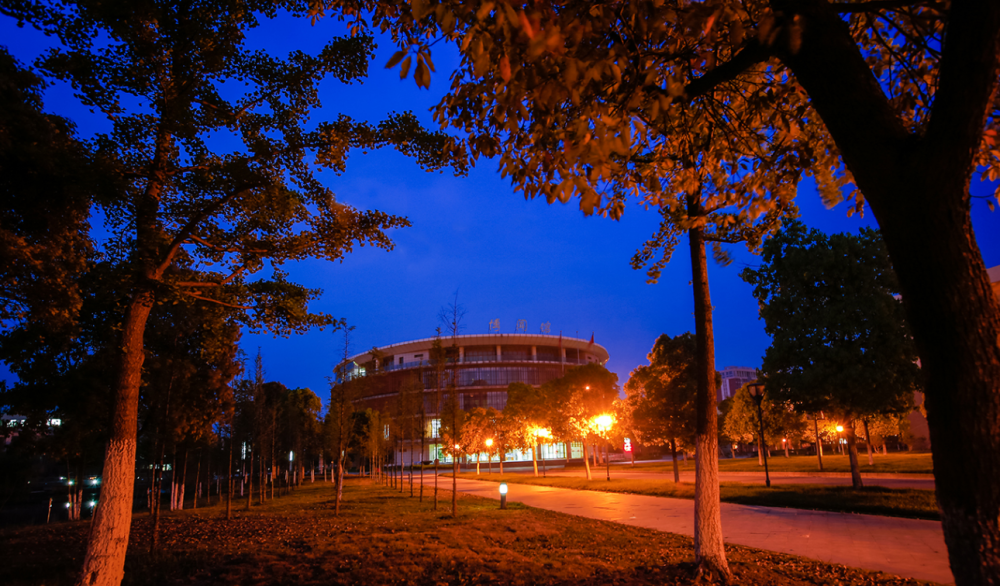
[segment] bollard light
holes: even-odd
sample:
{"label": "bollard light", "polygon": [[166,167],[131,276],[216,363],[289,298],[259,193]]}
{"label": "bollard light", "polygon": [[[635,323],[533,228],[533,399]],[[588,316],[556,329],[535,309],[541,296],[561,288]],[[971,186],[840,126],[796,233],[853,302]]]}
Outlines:
{"label": "bollard light", "polygon": [[500,483],[499,487],[500,499],[500,509],[506,509],[506,500],[508,489],[507,483],[503,482],[505,483]]}

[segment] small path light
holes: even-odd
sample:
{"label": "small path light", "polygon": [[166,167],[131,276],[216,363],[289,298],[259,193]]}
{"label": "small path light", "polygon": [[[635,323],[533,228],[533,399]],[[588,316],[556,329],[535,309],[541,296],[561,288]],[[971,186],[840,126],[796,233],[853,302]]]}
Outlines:
{"label": "small path light", "polygon": [[508,488],[507,483],[503,482],[499,484],[500,502],[500,509],[507,509],[506,502]]}

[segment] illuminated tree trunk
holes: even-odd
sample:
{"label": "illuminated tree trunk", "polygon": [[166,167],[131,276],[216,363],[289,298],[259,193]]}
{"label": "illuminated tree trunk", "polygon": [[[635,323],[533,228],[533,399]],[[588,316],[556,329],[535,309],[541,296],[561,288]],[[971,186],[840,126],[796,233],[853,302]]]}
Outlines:
{"label": "illuminated tree trunk", "polygon": [[582,437],[583,454],[584,458],[583,458],[586,470],[587,480],[592,480],[592,475],[587,445],[586,437]]}
{"label": "illuminated tree trunk", "polygon": [[852,483],[853,488],[858,489],[863,487],[863,482],[860,473],[858,457],[856,432],[855,429],[855,424],[852,418],[848,418],[845,429],[851,473]]}
{"label": "illuminated tree trunk", "polygon": [[456,454],[453,458],[453,480],[452,503],[452,516],[457,518],[457,477],[459,473],[459,466],[458,455]]}
{"label": "illuminated tree trunk", "polygon": [[819,433],[818,424],[818,419],[814,419],[814,427],[816,443],[816,447],[818,460],[818,467],[820,471],[823,471],[823,447],[821,437]]}
{"label": "illuminated tree trunk", "polygon": [[532,460],[534,475],[536,478],[538,475],[538,467],[537,463],[536,452],[537,442],[532,445],[531,449],[532,455]]}
{"label": "illuminated tree trunk", "polygon": [[694,536],[695,558],[699,575],[716,576],[728,580],[729,570],[725,555],[721,519],[718,467],[717,407],[716,403],[714,341],[711,306],[704,238],[700,228],[695,227],[688,231],[692,269],[696,333],[697,376],[695,442],[696,457],[695,466],[695,519]]}
{"label": "illuminated tree trunk", "polygon": [[144,355],[143,336],[146,323],[155,300],[151,291],[141,290],[135,293],[126,311],[122,325],[120,362],[114,387],[115,397],[112,415],[111,433],[107,443],[103,467],[101,497],[95,510],[82,571],[79,584],[86,586],[118,586],[124,577],[124,565],[130,530],[135,473],[138,401]]}
{"label": "illuminated tree trunk", "polygon": [[1000,304],[994,295],[973,231],[970,214],[970,183],[987,110],[993,107],[1000,37],[1000,3],[970,0],[951,2],[933,103],[924,132],[913,133],[900,121],[842,19],[825,1],[787,3],[805,31],[794,49],[780,55],[806,91],[837,144],[846,165],[875,215],[900,283],[901,296],[925,376],[926,406],[934,466],[936,495],[952,571],[958,586],[1000,585],[1000,394]]}

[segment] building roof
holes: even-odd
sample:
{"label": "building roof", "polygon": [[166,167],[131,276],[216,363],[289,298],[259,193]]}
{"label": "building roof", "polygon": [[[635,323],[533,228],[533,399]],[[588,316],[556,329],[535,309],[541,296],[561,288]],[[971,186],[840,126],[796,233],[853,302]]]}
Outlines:
{"label": "building roof", "polygon": [[[597,355],[602,363],[607,361],[609,357],[608,351],[602,346],[589,340],[549,334],[472,334],[455,336],[454,344],[463,347],[475,345],[510,345],[545,346],[549,347],[558,346],[561,342],[562,348],[584,350]],[[430,348],[436,338],[423,338],[375,348],[384,355],[405,353]],[[364,363],[371,360],[371,350],[349,357],[348,362]],[[442,344],[446,347],[451,346],[453,342],[452,337],[441,337]]]}

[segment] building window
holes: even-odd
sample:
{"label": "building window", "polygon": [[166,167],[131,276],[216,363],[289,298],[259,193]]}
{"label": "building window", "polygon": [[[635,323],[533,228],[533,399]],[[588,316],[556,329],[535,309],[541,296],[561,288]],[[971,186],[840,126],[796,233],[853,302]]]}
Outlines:
{"label": "building window", "polygon": [[440,436],[441,421],[439,418],[431,419],[430,425],[431,423],[431,429],[430,438],[439,438]]}
{"label": "building window", "polygon": [[390,437],[390,428],[389,424],[385,424],[384,427],[384,439],[389,439]]}

